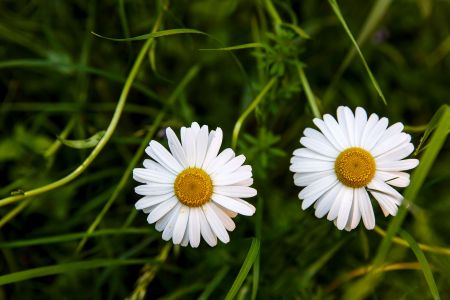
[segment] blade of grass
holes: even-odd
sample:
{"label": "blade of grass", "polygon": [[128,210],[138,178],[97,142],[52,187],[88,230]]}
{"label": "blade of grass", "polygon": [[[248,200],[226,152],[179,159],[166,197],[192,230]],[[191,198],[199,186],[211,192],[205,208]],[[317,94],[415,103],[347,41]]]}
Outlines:
{"label": "blade of grass", "polygon": [[239,290],[247,276],[259,253],[260,247],[260,243],[257,238],[253,238],[252,243],[243,264],[236,278],[226,296],[224,300],[230,300],[234,299]]}
{"label": "blade of grass", "polygon": [[329,2],[332,8],[339,20],[345,31],[352,42],[356,50],[359,55],[369,77],[375,89],[379,95],[385,105],[387,105],[387,103],[383,93],[382,92],[377,81],[371,71],[366,61],[364,56],[361,51],[348,26],[341,12],[337,2],[336,0],[329,0]]}
{"label": "blade of grass", "polygon": [[[126,185],[130,178],[133,170],[136,166],[141,158],[142,154],[159,127],[169,108],[173,106],[176,100],[191,80],[199,73],[199,66],[195,66],[190,69],[169,98],[164,109],[159,113],[143,141],[142,142],[140,147],[132,159],[118,184],[115,188],[112,195],[101,211],[97,216],[88,229],[86,233],[92,233],[97,227],[109,209],[120,194],[122,190]],[[86,237],[77,245],[76,253],[80,252],[87,241],[88,237]]]}
{"label": "blade of grass", "polygon": [[[251,299],[254,300],[256,299],[258,292],[259,285],[260,271],[260,263],[261,257],[259,253],[258,254],[255,261],[253,266],[252,289]],[[256,216],[256,222],[255,227],[256,237],[260,242],[262,239],[262,232],[263,210],[263,199],[262,197],[258,197],[257,208],[258,213]]]}
{"label": "blade of grass", "polygon": [[30,269],[0,276],[0,285],[4,285],[31,279],[52,275],[60,274],[82,270],[117,266],[136,265],[152,263],[158,263],[157,261],[148,259],[94,259],[92,260],[87,260],[60,264]]}
{"label": "blade of grass", "polygon": [[303,68],[298,62],[297,64],[297,68],[303,88],[304,88],[305,94],[314,116],[317,118],[321,118],[320,112],[317,105],[315,96],[314,95],[311,89],[308,81],[303,70]]}
{"label": "blade of grass", "polygon": [[429,264],[424,254],[420,248],[417,243],[410,234],[403,230],[399,233],[407,242],[414,253],[420,265],[426,281],[430,290],[431,294],[435,300],[440,300],[440,296]]}
{"label": "blade of grass", "polygon": [[[116,108],[110,123],[106,130],[105,134],[97,145],[78,168],[68,175],[47,185],[39,187],[29,191],[24,192],[23,194],[11,196],[0,200],[0,206],[8,205],[27,198],[51,191],[64,185],[73,180],[83,173],[103,149],[112,136],[118,124],[130,90],[133,82],[137,75],[143,60],[152,42],[152,39],[148,39],[140,51],[136,59],[125,83]],[[161,13],[154,26],[154,30],[159,28],[162,19],[162,15]]]}
{"label": "blade of grass", "polygon": [[[422,157],[418,168],[412,173],[410,185],[405,190],[404,197],[408,202],[413,203],[419,192],[434,162],[446,139],[450,125],[450,109],[448,105],[444,105],[443,111],[440,119],[436,126],[434,133]],[[407,209],[405,205],[401,205],[396,216],[389,225],[386,235],[379,246],[375,257],[373,263],[375,269],[379,267],[384,262],[390,248],[392,240],[399,230],[407,213]],[[345,295],[345,299],[362,299],[369,294],[371,290],[375,287],[381,276],[371,271],[367,276],[356,283],[348,289]],[[441,108],[437,113],[441,114]]]}
{"label": "blade of grass", "polygon": [[266,47],[264,44],[255,42],[254,43],[250,43],[232,46],[229,47],[215,48],[200,49],[198,50],[205,51],[228,51],[246,49],[260,48],[264,48]]}
{"label": "blade of grass", "polygon": [[133,37],[127,38],[112,38],[103,36],[94,32],[90,32],[94,35],[100,38],[101,38],[113,41],[120,42],[136,41],[152,39],[166,36],[182,34],[192,34],[209,35],[206,33],[198,30],[192,29],[183,28],[181,29],[171,29],[153,32],[151,33]]}
{"label": "blade of grass", "polygon": [[82,232],[72,233],[61,235],[45,237],[31,239],[11,241],[9,242],[0,242],[0,248],[16,248],[50,244],[68,242],[84,238],[88,236],[91,237],[107,236],[112,235],[134,235],[132,234],[141,235],[147,235],[153,231],[148,228],[129,228],[122,228],[106,229],[100,230],[90,233]]}
{"label": "blade of grass", "polygon": [[241,126],[247,117],[257,106],[264,98],[267,93],[270,89],[276,82],[276,78],[275,77],[270,80],[256,97],[250,104],[245,111],[244,111],[235,124],[232,137],[232,148],[235,149],[237,144],[237,141]]}

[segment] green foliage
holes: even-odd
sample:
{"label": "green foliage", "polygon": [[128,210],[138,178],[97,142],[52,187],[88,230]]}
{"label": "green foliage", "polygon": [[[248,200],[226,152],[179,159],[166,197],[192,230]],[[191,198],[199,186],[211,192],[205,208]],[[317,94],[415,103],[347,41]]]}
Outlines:
{"label": "green foliage", "polygon": [[[450,63],[448,29],[449,10],[446,1],[341,1],[253,0],[145,1],[141,0],[63,1],[0,1],[0,299],[204,299],[264,299],[339,299],[370,295],[368,299],[450,299],[450,233],[448,180],[450,173],[448,85]],[[403,206],[396,217],[384,219],[380,210],[375,208],[378,231],[368,231],[362,227],[352,232],[340,232],[329,221],[316,218],[312,210],[302,211],[288,166],[292,151],[299,147],[299,139],[305,127],[313,127],[312,119],[327,113],[334,114],[338,105],[358,106],[388,117],[391,123],[402,121],[412,137],[420,163],[404,193],[408,206]],[[245,155],[253,170],[258,196],[249,200],[258,207],[254,217],[237,217],[230,244],[210,248],[203,242],[198,249],[171,247],[133,206],[139,197],[134,193],[131,172],[145,158],[144,149],[151,138],[166,144],[163,131],[167,125],[177,130],[193,121],[224,129],[223,148],[230,147]]]}

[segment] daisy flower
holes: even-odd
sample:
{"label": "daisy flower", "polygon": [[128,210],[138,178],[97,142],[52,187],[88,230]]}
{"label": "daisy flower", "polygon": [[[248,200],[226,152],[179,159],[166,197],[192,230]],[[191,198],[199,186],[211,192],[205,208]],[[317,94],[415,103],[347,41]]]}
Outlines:
{"label": "daisy flower", "polygon": [[141,210],[148,215],[147,220],[149,224],[156,223],[155,228],[162,233],[162,238],[167,241],[172,239],[173,243],[185,246],[198,247],[201,237],[211,246],[215,246],[218,239],[224,243],[228,243],[230,239],[227,231],[234,231],[235,225],[232,219],[238,214],[249,216],[255,214],[255,207],[242,199],[255,196],[257,192],[254,188],[250,187],[253,183],[251,166],[243,164],[246,157],[242,155],[236,156],[233,150],[228,148],[219,153],[223,135],[221,128],[209,131],[207,125],[200,127],[195,121],[189,128],[181,127],[181,142],[171,128],[165,129],[170,152],[158,142],[152,140],[145,151],[152,159],[144,159],[144,168],[134,168],[133,173],[133,178],[143,184],[136,187],[135,192],[143,197],[135,205],[136,209]]}
{"label": "daisy flower", "polygon": [[414,169],[420,162],[416,159],[404,159],[414,151],[410,135],[402,132],[404,126],[400,123],[396,123],[388,127],[388,118],[380,118],[374,113],[368,118],[365,110],[360,107],[356,108],[355,114],[347,107],[340,106],[337,110],[337,120],[328,114],[324,115],[323,120],[316,117],[313,121],[320,131],[310,128],[306,128],[300,142],[304,147],[295,150],[291,159],[290,169],[294,173],[294,182],[296,186],[304,187],[298,196],[302,201],[302,209],[305,210],[314,204],[316,218],[321,218],[327,215],[327,219],[334,222],[338,229],[352,230],[359,224],[361,217],[366,229],[373,229],[375,225],[375,218],[369,192],[380,206],[385,216],[396,214],[403,199],[402,195],[391,186],[404,187],[409,186],[410,178],[409,174],[402,171]]}

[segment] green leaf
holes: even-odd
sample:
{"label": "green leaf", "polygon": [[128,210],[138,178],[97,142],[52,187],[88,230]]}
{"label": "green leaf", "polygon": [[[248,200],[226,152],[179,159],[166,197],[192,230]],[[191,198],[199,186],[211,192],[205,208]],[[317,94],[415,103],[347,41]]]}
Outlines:
{"label": "green leaf", "polygon": [[234,299],[239,290],[247,276],[259,253],[260,247],[260,242],[257,238],[253,238],[252,243],[243,264],[232,286],[226,295],[225,300],[230,300]]}
{"label": "green leaf", "polygon": [[92,260],[87,260],[42,267],[17,272],[1,276],[0,277],[0,285],[4,285],[35,278],[64,273],[88,269],[92,269],[106,267],[130,265],[138,265],[152,263],[159,263],[154,260],[146,259],[94,259]]}
{"label": "green leaf", "polygon": [[103,36],[94,32],[90,32],[94,35],[101,38],[113,41],[121,42],[134,41],[146,40],[152,38],[156,38],[166,36],[181,34],[194,34],[209,35],[206,33],[198,30],[192,29],[171,29],[167,30],[164,30],[151,33],[133,37],[127,38],[112,38]]}
{"label": "green leaf", "polygon": [[364,66],[372,83],[385,105],[387,105],[387,103],[383,93],[382,92],[377,81],[371,71],[361,51],[348,26],[341,12],[337,2],[336,0],[329,0],[330,5],[331,5],[333,10],[338,18],[347,34],[354,45],[356,50],[359,55]]}
{"label": "green leaf", "polygon": [[58,136],[57,138],[65,145],[72,148],[79,149],[83,149],[95,147],[97,145],[104,135],[106,131],[101,131],[86,139],[82,140],[69,140]]}
{"label": "green leaf", "polygon": [[414,156],[418,155],[423,149],[424,144],[428,139],[431,134],[436,128],[442,116],[445,112],[447,108],[446,106],[441,106],[437,112],[434,115],[431,120],[428,124],[424,133],[420,140],[419,144],[416,149],[414,153]]}
{"label": "green leaf", "polygon": [[440,296],[429,264],[424,254],[417,243],[410,234],[403,230],[399,233],[408,243],[410,247],[413,251],[416,257],[422,268],[423,273],[429,288],[432,295],[435,300],[439,300]]}

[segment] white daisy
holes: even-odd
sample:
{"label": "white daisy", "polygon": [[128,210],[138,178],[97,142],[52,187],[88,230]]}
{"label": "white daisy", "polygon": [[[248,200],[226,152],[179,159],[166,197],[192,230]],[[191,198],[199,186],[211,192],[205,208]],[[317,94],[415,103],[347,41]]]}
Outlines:
{"label": "white daisy", "polygon": [[224,243],[228,243],[230,239],[227,231],[234,231],[235,225],[232,219],[238,214],[249,216],[255,214],[255,207],[242,199],[255,196],[257,192],[254,188],[250,187],[253,183],[251,166],[243,164],[246,157],[242,155],[236,156],[233,150],[228,148],[219,153],[223,135],[221,128],[209,132],[207,125],[200,127],[195,121],[190,128],[181,127],[181,143],[172,129],[167,127],[166,134],[170,152],[158,142],[152,140],[145,151],[153,160],[147,159],[143,161],[144,168],[134,168],[132,177],[137,181],[145,184],[135,187],[135,193],[145,196],[135,203],[136,209],[141,210],[148,214],[147,223],[156,223],[155,228],[162,233],[162,238],[167,241],[172,239],[173,243],[185,246],[189,243],[193,247],[199,246],[201,236],[211,246],[216,246],[217,238]]}
{"label": "white daisy", "polygon": [[340,106],[337,110],[337,120],[327,113],[322,119],[315,118],[313,122],[320,130],[306,128],[300,142],[305,148],[296,149],[291,160],[290,171],[295,172],[294,179],[295,186],[305,187],[298,195],[302,202],[303,211],[314,204],[316,218],[321,218],[326,215],[328,220],[333,221],[339,229],[351,230],[357,226],[362,218],[364,224],[367,229],[373,229],[375,225],[374,213],[368,190],[379,204],[385,216],[390,215],[396,215],[399,206],[403,199],[402,195],[390,186],[401,187],[409,186],[410,178],[408,173],[402,172],[416,167],[420,161],[416,159],[403,159],[411,154],[414,149],[410,135],[402,132],[404,126],[400,123],[396,123],[388,127],[388,118],[380,118],[374,113],[368,118],[364,109],[357,107],[355,114],[347,107]]}

